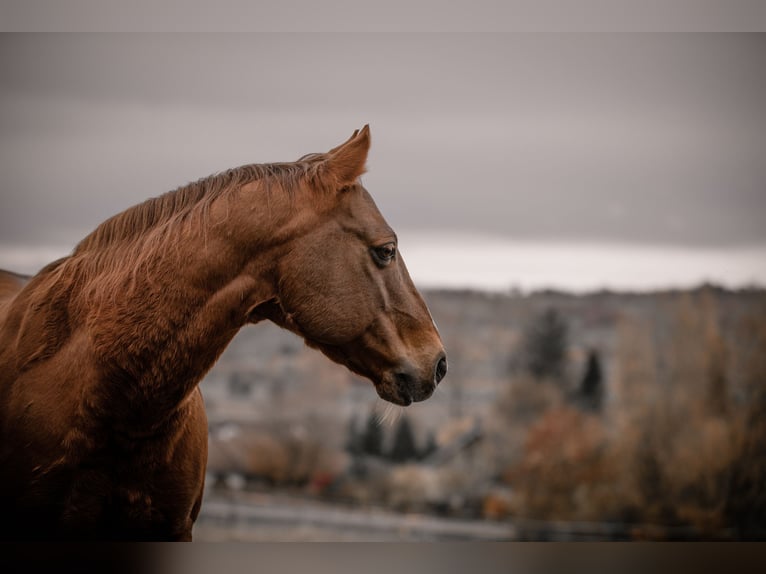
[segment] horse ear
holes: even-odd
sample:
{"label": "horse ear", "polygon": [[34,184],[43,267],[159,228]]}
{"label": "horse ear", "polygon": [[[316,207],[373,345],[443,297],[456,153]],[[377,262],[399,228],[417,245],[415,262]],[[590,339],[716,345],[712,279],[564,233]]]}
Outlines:
{"label": "horse ear", "polygon": [[371,142],[369,126],[365,125],[361,131],[357,130],[347,141],[328,152],[327,164],[330,172],[334,174],[337,181],[340,186],[351,184],[366,171],[366,162]]}
{"label": "horse ear", "polygon": [[327,155],[331,155],[341,148],[346,145],[354,139],[356,138],[360,131],[361,130],[357,129],[353,132],[352,136],[343,143],[333,148],[327,152]]}

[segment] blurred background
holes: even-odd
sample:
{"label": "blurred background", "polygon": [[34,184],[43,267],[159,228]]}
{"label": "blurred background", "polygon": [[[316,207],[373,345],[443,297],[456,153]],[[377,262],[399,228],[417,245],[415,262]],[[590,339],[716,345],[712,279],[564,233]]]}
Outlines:
{"label": "blurred background", "polygon": [[373,141],[365,184],[400,239],[400,249],[442,332],[451,370],[433,398],[405,409],[384,406],[371,386],[271,324],[244,328],[202,384],[211,430],[206,499],[195,532],[196,540],[733,539],[766,537],[766,112],[766,38],[759,34],[1,34],[0,44],[0,267],[30,274],[68,251],[102,221],[118,211],[212,173],[242,164],[287,161],[332,148],[369,122]]}

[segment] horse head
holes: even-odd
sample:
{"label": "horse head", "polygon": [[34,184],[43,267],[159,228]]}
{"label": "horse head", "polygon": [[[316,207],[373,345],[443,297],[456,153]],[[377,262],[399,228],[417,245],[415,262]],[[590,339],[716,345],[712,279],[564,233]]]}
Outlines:
{"label": "horse head", "polygon": [[324,154],[313,154],[309,160],[315,177],[306,179],[303,185],[309,188],[297,217],[301,219],[300,231],[284,241],[276,270],[277,297],[254,310],[254,319],[267,318],[303,337],[309,346],[317,348],[332,360],[371,380],[382,399],[403,406],[429,398],[447,371],[446,355],[438,332],[423,299],[410,278],[394,232],[386,222],[359,178],[364,171],[371,140],[369,128],[365,126],[344,143]]}

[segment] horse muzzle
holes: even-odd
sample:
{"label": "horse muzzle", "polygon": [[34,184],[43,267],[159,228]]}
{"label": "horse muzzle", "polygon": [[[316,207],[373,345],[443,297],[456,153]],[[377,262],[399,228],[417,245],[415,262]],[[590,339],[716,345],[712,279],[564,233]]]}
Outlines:
{"label": "horse muzzle", "polygon": [[380,397],[385,400],[401,406],[407,406],[414,402],[420,402],[430,398],[437,386],[447,373],[447,364],[445,352],[441,351],[437,358],[424,373],[410,365],[405,363],[383,375],[380,384],[376,385],[376,389]]}

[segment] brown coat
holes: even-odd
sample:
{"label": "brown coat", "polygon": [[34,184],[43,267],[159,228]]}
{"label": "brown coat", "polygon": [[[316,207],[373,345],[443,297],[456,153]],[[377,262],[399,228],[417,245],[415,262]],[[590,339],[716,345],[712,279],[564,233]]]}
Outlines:
{"label": "brown coat", "polygon": [[66,257],[46,267],[30,280],[0,273],[0,538],[94,538],[148,540],[188,540],[201,505],[207,450],[207,424],[198,384],[243,324],[269,319],[289,329],[334,360],[371,379],[382,398],[403,405],[429,397],[447,369],[440,338],[396,248],[396,238],[357,179],[364,170],[371,138],[367,126],[339,147],[294,163],[243,166],[202,180],[136,206],[104,222]]}

